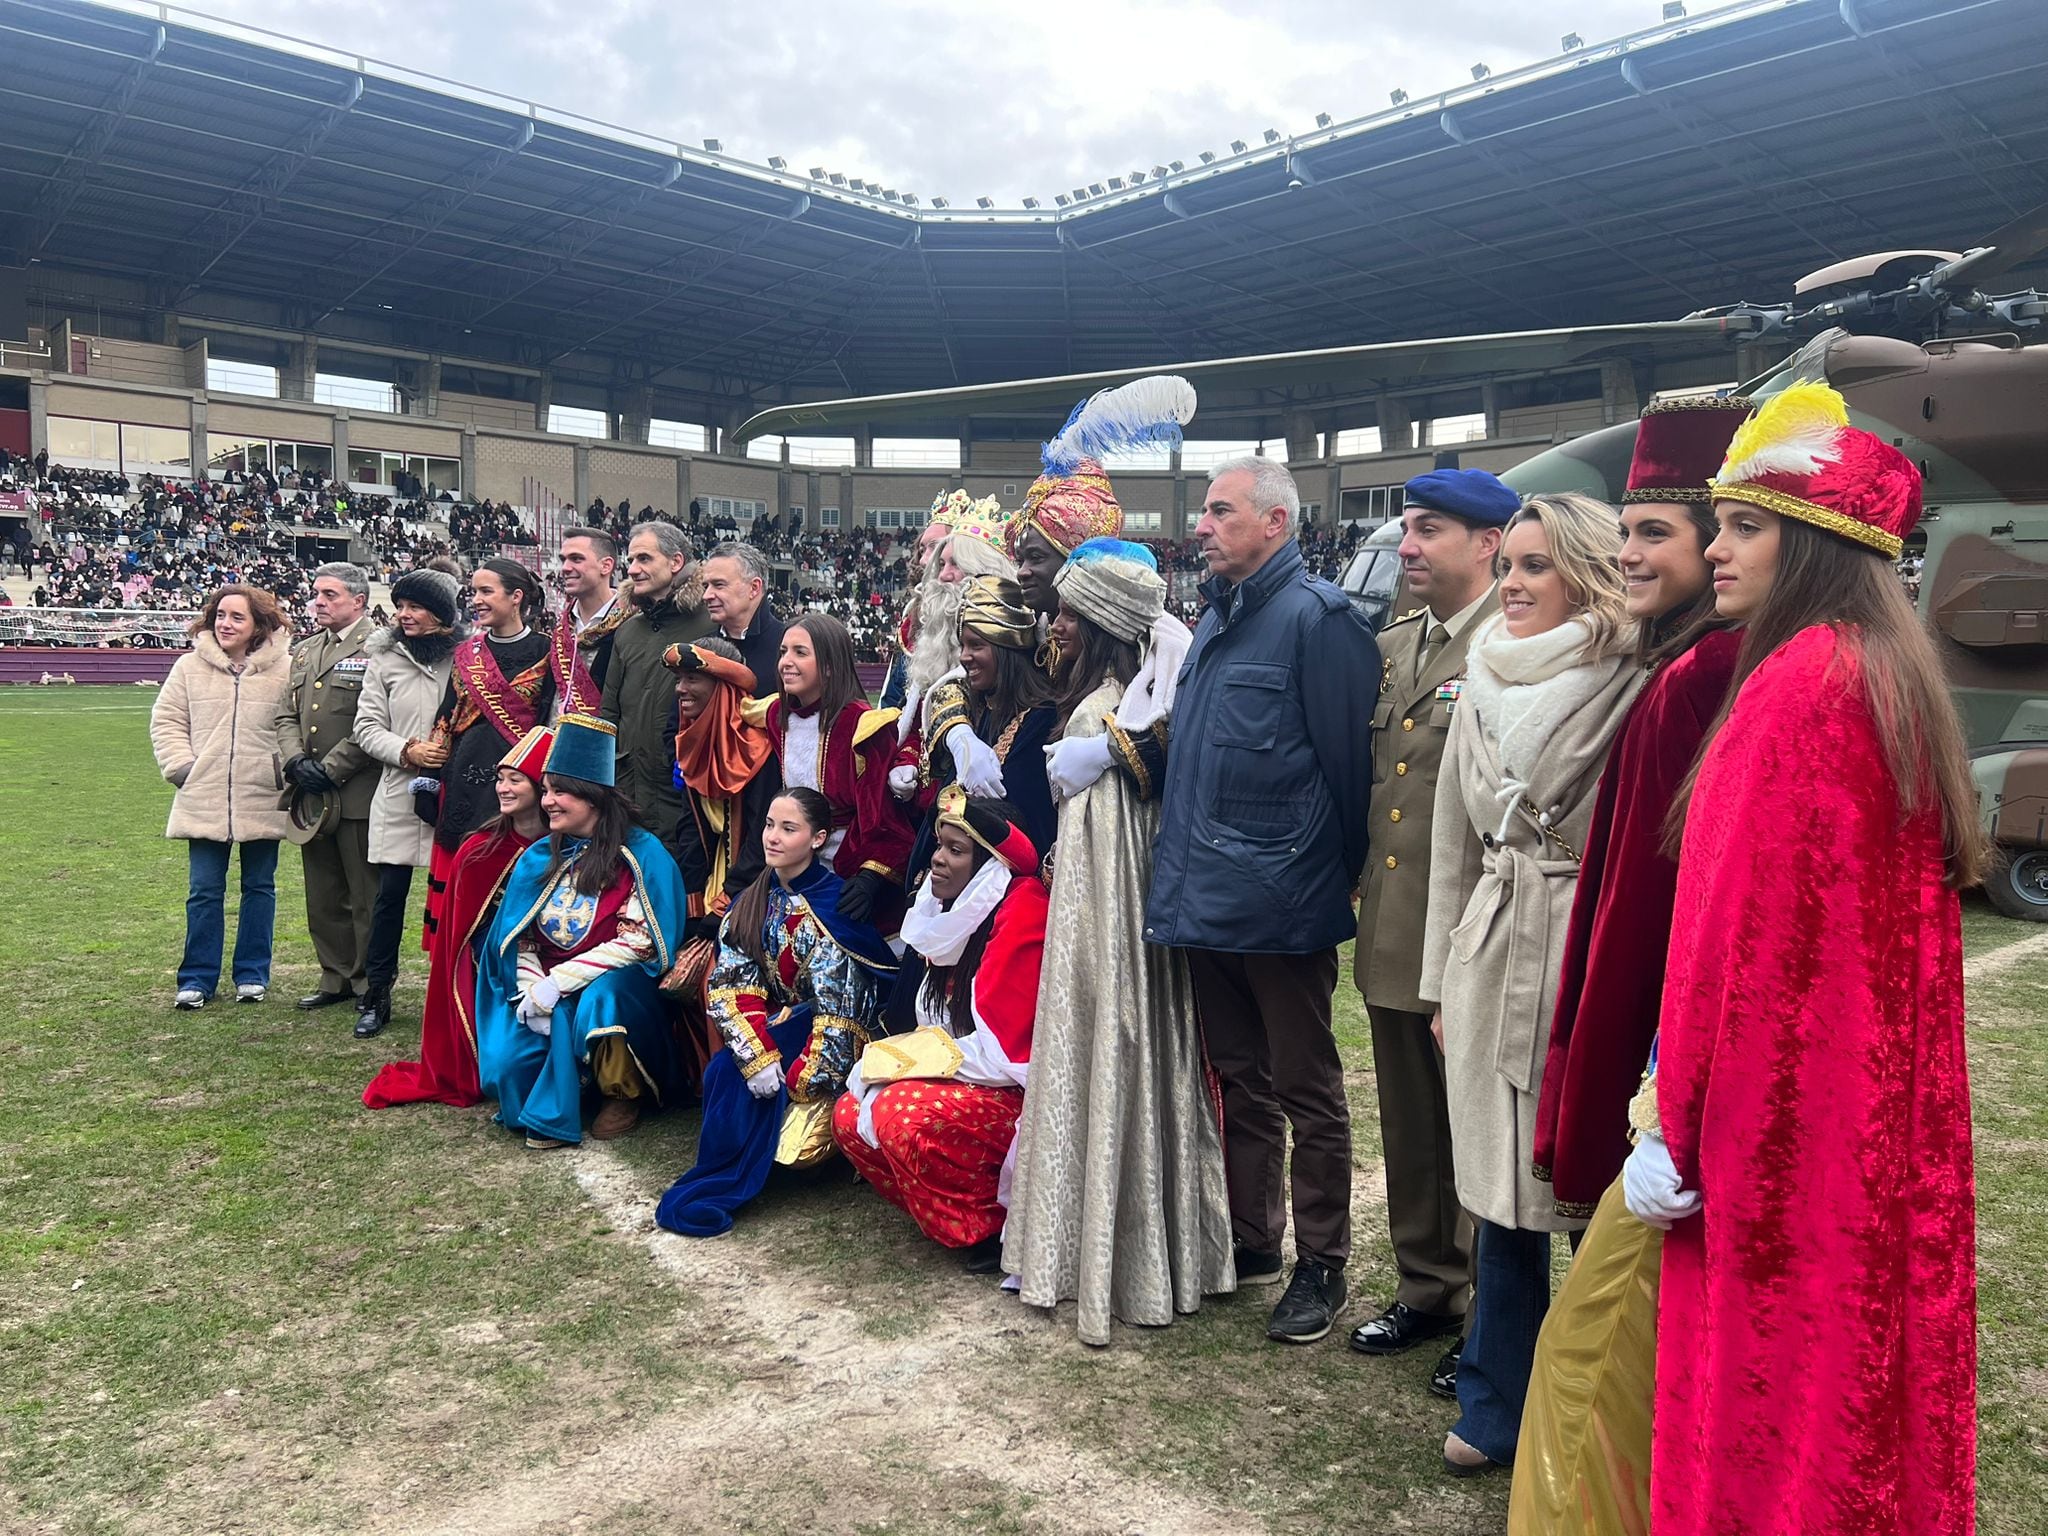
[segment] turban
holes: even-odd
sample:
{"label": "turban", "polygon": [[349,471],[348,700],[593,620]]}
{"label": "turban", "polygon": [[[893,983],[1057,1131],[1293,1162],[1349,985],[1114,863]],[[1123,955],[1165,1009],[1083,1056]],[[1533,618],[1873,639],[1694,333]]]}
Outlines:
{"label": "turban", "polygon": [[1404,502],[1457,516],[1470,523],[1503,528],[1521,507],[1521,497],[1491,473],[1476,469],[1439,469],[1411,478],[1405,485]]}
{"label": "turban", "polygon": [[739,662],[694,645],[671,645],[663,655],[664,663],[677,673],[699,672],[712,677],[722,686],[696,718],[683,720],[675,740],[676,771],[684,784],[706,799],[727,799],[745,790],[773,754],[773,741],[765,729],[745,723],[741,708],[750,697],[756,681],[751,670]]}
{"label": "turban", "polygon": [[1014,559],[1024,527],[1035,528],[1063,556],[1069,555],[1081,544],[1095,538],[1114,538],[1122,533],[1124,515],[1107,475],[1099,461],[1084,459],[1069,473],[1045,472],[1029,487],[1022,510],[1011,525],[1009,552]]}
{"label": "turban", "polygon": [[999,809],[1000,802],[969,796],[963,787],[955,783],[940,792],[935,825],[956,827],[1015,874],[1035,874],[1039,865],[1039,854],[1027,833]]}
{"label": "turban", "polygon": [[1111,537],[1088,540],[1072,551],[1068,560],[1054,575],[1053,582],[1063,604],[1119,640],[1136,644],[1149,630],[1164,609],[1165,585],[1157,570],[1155,557],[1144,546]]}
{"label": "turban", "polygon": [[1025,606],[1018,584],[1007,578],[991,576],[975,576],[966,585],[959,620],[961,631],[974,633],[991,644],[1011,649],[1033,650],[1038,644],[1035,615]]}

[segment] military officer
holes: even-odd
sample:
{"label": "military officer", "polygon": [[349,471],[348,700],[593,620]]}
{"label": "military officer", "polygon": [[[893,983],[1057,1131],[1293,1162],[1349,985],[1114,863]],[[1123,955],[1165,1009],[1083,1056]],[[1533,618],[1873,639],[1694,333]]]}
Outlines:
{"label": "military officer", "polygon": [[319,989],[297,1001],[299,1009],[310,1010],[351,1002],[362,989],[376,879],[368,859],[368,819],[381,768],[353,740],[351,733],[367,660],[364,646],[376,627],[366,616],[368,577],[359,566],[337,561],[315,569],[310,607],[319,630],[294,650],[289,686],[275,723],[287,780],[286,801],[302,794],[339,795],[339,817],[301,845],[308,924],[321,972]]}
{"label": "military officer", "polygon": [[[1405,486],[1404,535],[1399,550],[1407,592],[1422,605],[1387,625],[1380,635],[1382,674],[1373,720],[1372,847],[1363,886],[1353,975],[1367,1006],[1374,1051],[1392,1246],[1399,1278],[1394,1301],[1382,1314],[1353,1331],[1350,1345],[1365,1354],[1390,1354],[1461,1332],[1471,1285],[1472,1227],[1456,1196],[1443,1061],[1430,1033],[1431,1008],[1418,997],[1438,766],[1463,689],[1468,641],[1483,619],[1498,610],[1495,568],[1505,525],[1521,505],[1516,493],[1485,471],[1445,469],[1415,477]],[[1432,1391],[1455,1396],[1456,1342],[1432,1376]]]}

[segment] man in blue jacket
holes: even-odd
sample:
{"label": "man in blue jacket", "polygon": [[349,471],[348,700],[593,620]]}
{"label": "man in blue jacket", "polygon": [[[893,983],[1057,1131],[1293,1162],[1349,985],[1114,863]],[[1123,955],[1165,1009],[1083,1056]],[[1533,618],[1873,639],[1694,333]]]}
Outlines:
{"label": "man in blue jacket", "polygon": [[1271,1339],[1306,1344],[1325,1336],[1346,1296],[1343,1270],[1350,1252],[1350,1133],[1342,1070],[1330,1022],[1339,946],[1356,931],[1352,900],[1366,858],[1372,773],[1370,722],[1381,666],[1374,638],[1337,586],[1308,574],[1294,538],[1301,506],[1292,476],[1279,462],[1248,456],[1215,468],[1195,535],[1212,575],[1201,589],[1208,604],[1179,677],[1146,925],[1147,941],[1186,950],[1210,1059],[1223,1086],[1227,1174],[1239,1280],[1254,1284],[1279,1280],[1286,1212],[1281,1185],[1287,1126],[1294,1140],[1291,1188],[1297,1264],[1267,1329]]}

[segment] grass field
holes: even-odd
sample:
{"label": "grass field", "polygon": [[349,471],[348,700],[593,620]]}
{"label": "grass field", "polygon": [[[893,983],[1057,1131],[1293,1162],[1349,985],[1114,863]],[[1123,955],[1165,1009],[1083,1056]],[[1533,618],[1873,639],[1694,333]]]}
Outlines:
{"label": "grass field", "polygon": [[[1505,1482],[1453,1483],[1437,1467],[1451,1411],[1423,1391],[1432,1352],[1369,1362],[1344,1349],[1341,1334],[1390,1293],[1371,1076],[1354,994],[1338,993],[1357,1135],[1357,1254],[1346,1323],[1321,1346],[1285,1351],[1261,1338],[1271,1290],[1211,1303],[1197,1318],[1096,1351],[961,1272],[894,1211],[832,1172],[775,1186],[730,1238],[695,1245],[651,1230],[650,1201],[691,1160],[692,1115],[670,1116],[612,1147],[532,1154],[478,1110],[365,1111],[358,1095],[376,1065],[416,1045],[418,956],[387,1038],[361,1045],[338,1014],[296,1015],[288,1001],[315,982],[293,852],[282,859],[274,1001],[181,1016],[168,1007],[182,930],[184,848],[160,837],[167,801],[146,749],[147,690],[10,690],[0,701],[0,863],[17,882],[0,1066],[0,1530],[29,1532],[389,1531],[654,1533],[680,1530],[1494,1532],[1503,1527]],[[2048,1533],[2048,1324],[2041,1307],[2048,1262],[2048,945],[1974,903],[1968,914],[1981,1208],[1982,1531]]]}

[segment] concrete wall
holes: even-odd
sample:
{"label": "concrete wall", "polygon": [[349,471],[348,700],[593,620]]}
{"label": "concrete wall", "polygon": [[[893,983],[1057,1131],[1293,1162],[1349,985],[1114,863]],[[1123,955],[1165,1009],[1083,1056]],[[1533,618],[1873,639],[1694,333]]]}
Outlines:
{"label": "concrete wall", "polygon": [[437,419],[513,431],[530,431],[535,424],[535,411],[532,403],[443,391],[438,395]]}
{"label": "concrete wall", "polygon": [[333,411],[320,407],[298,408],[267,403],[259,405],[244,404],[233,397],[215,393],[207,401],[207,428],[213,433],[322,444],[330,444],[333,436]]}
{"label": "concrete wall", "polygon": [[49,415],[83,417],[143,425],[190,429],[192,398],[187,392],[155,392],[78,382],[74,379],[52,380],[47,393],[47,411]]}
{"label": "concrete wall", "polygon": [[567,439],[550,439],[533,436],[515,437],[479,431],[477,439],[477,483],[471,490],[472,496],[519,505],[528,504],[528,479],[537,481],[564,505],[576,504],[575,445]]}
{"label": "concrete wall", "polygon": [[187,387],[187,362],[182,348],[91,336],[87,341],[86,375],[91,378],[169,388]]}
{"label": "concrete wall", "polygon": [[434,425],[384,414],[362,412],[351,409],[349,415],[348,443],[352,451],[379,451],[424,454],[448,458],[460,458],[464,435],[459,427]]}
{"label": "concrete wall", "polygon": [[613,506],[624,497],[635,508],[676,509],[677,476],[675,454],[658,451],[635,451],[608,444],[592,444],[588,451],[588,491],[582,503],[594,496]]}

